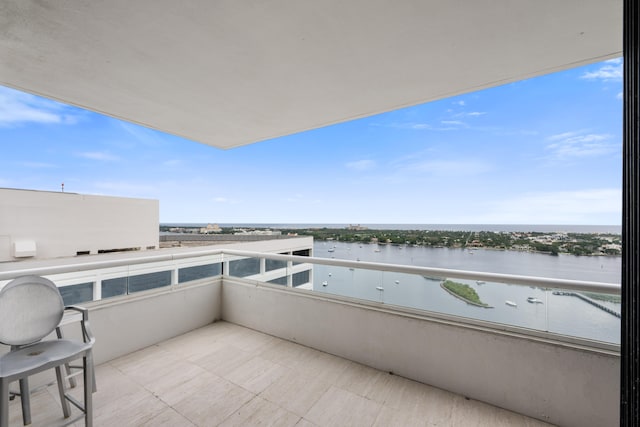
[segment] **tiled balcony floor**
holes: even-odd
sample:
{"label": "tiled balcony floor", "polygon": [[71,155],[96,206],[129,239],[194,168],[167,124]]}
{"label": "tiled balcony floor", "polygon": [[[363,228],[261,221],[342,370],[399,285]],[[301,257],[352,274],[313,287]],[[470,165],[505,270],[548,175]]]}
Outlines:
{"label": "tiled balcony floor", "polygon": [[[97,366],[98,391],[94,395],[94,425],[101,426],[289,426],[549,426],[542,422],[435,388],[370,368],[337,357],[226,322],[217,322],[211,325]],[[47,426],[63,420],[55,387],[51,386],[35,393],[32,398],[33,426]],[[11,426],[22,426],[19,398],[10,405]]]}

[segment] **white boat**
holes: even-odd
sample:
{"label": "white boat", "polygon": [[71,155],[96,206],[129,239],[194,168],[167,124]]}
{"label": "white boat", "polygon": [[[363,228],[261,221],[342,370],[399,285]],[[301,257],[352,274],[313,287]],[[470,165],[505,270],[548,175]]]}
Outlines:
{"label": "white boat", "polygon": [[528,297],[527,300],[527,302],[537,304],[543,304],[543,301],[534,297]]}
{"label": "white boat", "polygon": [[322,284],[323,287],[325,287],[329,284],[328,283],[327,281],[323,281]]}
{"label": "white boat", "polygon": [[506,299],[505,304],[512,307],[517,307],[517,303],[509,300],[507,300]]}
{"label": "white boat", "polygon": [[486,282],[481,280],[477,280],[476,283],[479,285],[485,284]]}
{"label": "white boat", "polygon": [[334,252],[335,250],[335,248],[331,247],[333,248],[329,248],[328,251],[329,252]]}

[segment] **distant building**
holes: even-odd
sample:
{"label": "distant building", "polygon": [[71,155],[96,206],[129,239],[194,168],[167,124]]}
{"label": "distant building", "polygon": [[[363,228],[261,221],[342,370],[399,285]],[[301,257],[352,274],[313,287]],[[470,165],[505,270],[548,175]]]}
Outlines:
{"label": "distant building", "polygon": [[243,230],[237,231],[233,234],[238,235],[253,235],[272,236],[278,236],[282,234],[282,232],[280,231],[276,231],[268,229],[264,230]]}
{"label": "distant building", "polygon": [[87,195],[73,193],[40,191],[0,188],[0,262],[13,261],[24,259],[44,259],[123,251],[157,249],[159,245],[159,204],[157,200]]}
{"label": "distant building", "polygon": [[360,224],[354,225],[350,224],[347,228],[347,230],[356,231],[361,231],[368,230],[368,227],[362,226]]}
{"label": "distant building", "polygon": [[219,226],[218,224],[208,224],[206,227],[200,228],[200,234],[205,234],[220,233],[222,230]]}

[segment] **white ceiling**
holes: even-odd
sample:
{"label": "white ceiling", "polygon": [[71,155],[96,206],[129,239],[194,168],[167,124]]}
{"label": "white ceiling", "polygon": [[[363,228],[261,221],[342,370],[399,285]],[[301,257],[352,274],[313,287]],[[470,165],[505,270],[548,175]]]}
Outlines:
{"label": "white ceiling", "polygon": [[1,0],[0,5],[0,84],[9,86],[221,148],[229,148],[425,102],[622,55],[622,0],[159,0]]}

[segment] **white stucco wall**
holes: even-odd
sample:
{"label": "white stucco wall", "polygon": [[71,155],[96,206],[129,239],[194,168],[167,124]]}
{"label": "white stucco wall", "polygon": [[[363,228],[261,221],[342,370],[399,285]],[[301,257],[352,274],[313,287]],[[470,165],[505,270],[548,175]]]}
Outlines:
{"label": "white stucco wall", "polygon": [[[150,247],[159,248],[159,204],[158,200],[87,195],[72,193],[35,191],[11,189],[0,189],[0,262],[24,259],[43,259],[74,256],[79,252],[87,252],[94,254],[101,250],[136,248],[144,250]],[[14,257],[16,245],[24,248],[23,257]]]}

